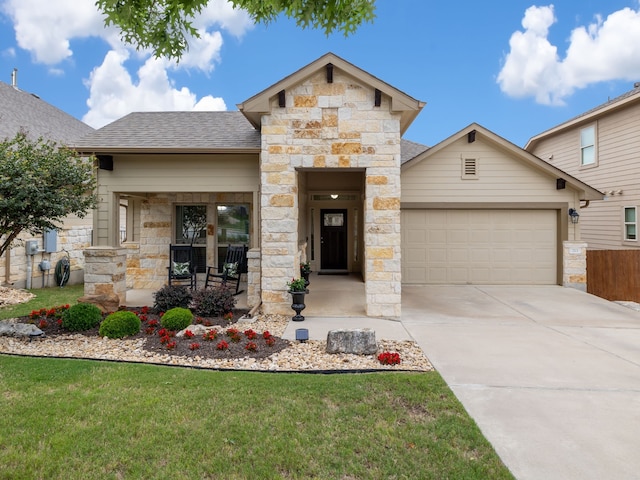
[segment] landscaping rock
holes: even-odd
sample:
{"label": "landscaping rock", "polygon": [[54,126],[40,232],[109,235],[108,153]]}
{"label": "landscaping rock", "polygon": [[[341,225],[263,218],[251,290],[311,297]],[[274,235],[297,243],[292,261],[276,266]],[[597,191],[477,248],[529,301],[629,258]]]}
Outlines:
{"label": "landscaping rock", "polygon": [[88,303],[93,304],[100,308],[103,314],[107,314],[115,312],[119,309],[120,304],[120,300],[118,296],[114,294],[104,294],[100,295],[90,295],[82,297],[78,299],[78,303]]}
{"label": "landscaping rock", "polygon": [[187,330],[191,331],[195,336],[200,337],[204,334],[211,330],[215,330],[219,329],[215,326],[207,326],[200,324],[193,324],[195,325],[190,325],[186,328],[176,333],[176,337],[183,337]]}
{"label": "landscaping rock", "polygon": [[15,322],[10,320],[0,321],[0,336],[23,337],[29,337],[41,336],[44,332],[32,324],[22,323]]}
{"label": "landscaping rock", "polygon": [[326,349],[327,353],[343,353],[363,355],[368,355],[375,354],[377,350],[377,346],[375,338],[375,331],[367,328],[365,329],[348,329],[332,330],[328,332],[327,339],[327,345]]}

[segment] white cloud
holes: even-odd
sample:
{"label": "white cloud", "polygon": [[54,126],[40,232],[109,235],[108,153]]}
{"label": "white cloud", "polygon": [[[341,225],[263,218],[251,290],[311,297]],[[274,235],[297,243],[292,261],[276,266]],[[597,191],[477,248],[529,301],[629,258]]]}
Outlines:
{"label": "white cloud", "polygon": [[560,104],[578,88],[583,88],[592,83],[614,80],[638,80],[640,76],[640,11],[627,8],[612,13],[604,20],[597,15],[593,24],[576,28],[571,33],[567,50],[563,60],[558,54],[558,48],[548,40],[549,28],[556,22],[553,5],[540,7],[532,6],[526,10],[522,23],[524,31],[514,31],[509,42],[510,48],[497,79],[502,91],[513,97],[534,97],[540,104]]}
{"label": "white cloud", "polygon": [[[189,49],[178,62],[152,58],[149,51],[137,51],[121,42],[119,31],[114,27],[104,28],[103,16],[95,7],[95,0],[0,0],[2,11],[13,21],[18,45],[32,54],[34,61],[52,66],[73,58],[71,40],[92,36],[102,38],[112,49],[104,58],[102,64],[94,68],[85,84],[89,88],[88,111],[83,120],[95,127],[99,127],[133,111],[166,110],[226,110],[224,99],[207,96],[200,99],[186,87],[176,88],[170,78],[170,72],[182,69],[192,69],[209,74],[221,60],[221,50],[223,43],[222,31],[239,38],[254,26],[246,11],[232,9],[232,4],[224,0],[211,0],[192,21],[201,37],[189,39]],[[137,62],[144,62],[137,72],[137,79],[133,80],[125,63],[131,55],[135,55]],[[50,75],[61,75],[63,68],[49,68]]]}
{"label": "white cloud", "polygon": [[70,48],[70,38],[82,38],[99,35],[104,30],[102,16],[97,10],[93,0],[7,0],[3,6],[3,10],[13,21],[18,45],[22,48],[31,52],[37,62],[52,65],[72,56],[72,52]]}
{"label": "white cloud", "polygon": [[93,70],[87,83],[90,89],[90,97],[87,102],[89,111],[82,120],[97,129],[133,111],[180,111],[203,110],[226,110],[226,106],[222,98],[205,97],[198,101],[195,94],[185,87],[178,89],[174,87],[167,74],[168,61],[161,59],[149,58],[137,72],[138,80],[135,84],[124,64],[129,59],[129,52],[125,50],[118,51],[112,50],[106,55],[103,64]]}

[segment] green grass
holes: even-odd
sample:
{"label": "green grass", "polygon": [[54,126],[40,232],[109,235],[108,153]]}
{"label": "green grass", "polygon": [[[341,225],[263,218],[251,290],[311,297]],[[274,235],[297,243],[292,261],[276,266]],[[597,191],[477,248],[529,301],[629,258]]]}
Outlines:
{"label": "green grass", "polygon": [[241,372],[221,372],[145,365],[77,360],[0,356],[0,410],[3,414],[0,435],[0,479],[227,479],[490,479],[513,478],[437,372],[314,375]]}
{"label": "green grass", "polygon": [[56,306],[69,304],[72,305],[78,302],[76,300],[84,295],[84,284],[78,285],[68,285],[62,288],[58,287],[53,287],[41,289],[32,289],[27,291],[37,296],[26,303],[16,305],[0,307],[0,320],[28,315],[33,310],[38,310],[42,308],[51,308]]}

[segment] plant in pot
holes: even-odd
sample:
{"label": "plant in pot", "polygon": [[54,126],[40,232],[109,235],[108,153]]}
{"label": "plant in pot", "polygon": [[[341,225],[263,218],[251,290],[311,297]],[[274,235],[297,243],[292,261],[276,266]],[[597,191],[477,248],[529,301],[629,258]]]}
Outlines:
{"label": "plant in pot", "polygon": [[305,288],[306,286],[307,288],[310,283],[309,278],[311,271],[310,263],[311,262],[307,261],[305,262],[301,262],[300,265],[300,273],[305,282]]}
{"label": "plant in pot", "polygon": [[291,308],[297,313],[292,318],[293,321],[303,321],[304,317],[300,313],[306,306],[304,302],[305,295],[307,292],[304,278],[295,278],[288,282],[287,281],[288,290],[292,297],[292,303]]}

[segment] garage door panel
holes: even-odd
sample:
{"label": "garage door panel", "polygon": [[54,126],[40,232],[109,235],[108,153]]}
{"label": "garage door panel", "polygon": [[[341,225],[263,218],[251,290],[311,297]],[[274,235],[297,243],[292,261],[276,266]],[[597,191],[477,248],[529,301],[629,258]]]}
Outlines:
{"label": "garage door panel", "polygon": [[446,283],[495,284],[557,284],[557,212],[552,210],[412,210],[402,212],[402,240],[403,244],[402,263],[403,282],[429,284]]}

